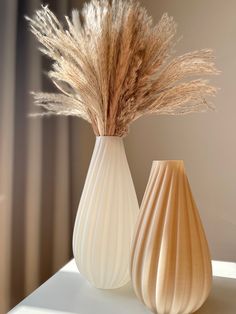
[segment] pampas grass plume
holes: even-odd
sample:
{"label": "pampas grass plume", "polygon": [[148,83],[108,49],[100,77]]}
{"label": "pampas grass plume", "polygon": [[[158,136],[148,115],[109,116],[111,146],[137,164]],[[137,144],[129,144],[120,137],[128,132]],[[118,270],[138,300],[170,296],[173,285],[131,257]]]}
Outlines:
{"label": "pampas grass plume", "polygon": [[36,12],[34,18],[28,18],[31,30],[37,38],[41,44],[41,51],[53,60],[52,67],[48,74],[58,89],[59,93],[34,93],[35,104],[47,109],[43,114],[71,115],[81,117],[91,124],[96,135],[123,136],[127,133],[131,123],[143,115],[152,114],[167,114],[174,115],[205,111],[211,107],[208,98],[215,95],[217,89],[201,76],[217,74],[212,51],[207,49],[192,52],[173,58],[173,48],[175,44],[176,24],[171,16],[164,14],[157,25],[153,25],[152,19],[138,2],[131,0],[93,0],[85,4],[81,12],[73,9],[71,18],[65,16],[66,26],[62,25],[48,7],[44,6]]}

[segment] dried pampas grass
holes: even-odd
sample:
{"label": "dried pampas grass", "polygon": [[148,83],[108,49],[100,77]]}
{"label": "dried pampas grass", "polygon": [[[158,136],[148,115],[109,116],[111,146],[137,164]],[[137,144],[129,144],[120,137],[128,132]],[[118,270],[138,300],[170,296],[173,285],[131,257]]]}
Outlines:
{"label": "dried pampas grass", "polygon": [[65,29],[52,12],[45,6],[38,10],[33,18],[28,18],[32,31],[42,45],[41,51],[53,60],[52,69],[48,74],[60,92],[56,94],[52,93],[35,93],[34,96],[36,104],[46,109],[45,114],[72,115],[80,117],[90,122],[96,135],[124,136],[127,132],[130,123],[145,114],[183,114],[202,111],[210,107],[207,98],[215,95],[217,89],[202,79],[193,79],[194,76],[212,75],[218,73],[215,67],[212,51],[207,49],[188,53],[170,60],[175,42],[176,24],[171,16],[164,14],[158,24],[154,26],[151,18],[143,8],[136,1],[108,0],[93,0],[85,4],[81,12],[77,10],[72,10],[72,19],[66,18],[67,25]]}

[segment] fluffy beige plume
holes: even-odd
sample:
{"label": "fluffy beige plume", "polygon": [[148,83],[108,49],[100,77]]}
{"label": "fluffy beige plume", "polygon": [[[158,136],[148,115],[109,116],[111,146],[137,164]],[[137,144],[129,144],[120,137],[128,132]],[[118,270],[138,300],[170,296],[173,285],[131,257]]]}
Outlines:
{"label": "fluffy beige plume", "polygon": [[138,2],[130,0],[93,0],[89,3],[86,3],[81,12],[73,10],[71,19],[66,17],[67,26],[63,27],[56,17],[46,6],[37,11],[33,18],[28,18],[32,31],[42,45],[41,51],[53,60],[52,69],[49,73],[49,76],[59,90],[58,94],[42,93],[34,93],[36,104],[46,109],[45,114],[71,115],[78,116],[90,122],[96,135],[109,135],[122,136],[127,133],[130,123],[145,114],[183,114],[207,110],[210,106],[207,100],[208,96],[214,96],[217,89],[204,80],[193,78],[199,76],[217,74],[212,51],[207,49],[188,53],[175,58],[171,58],[175,42],[176,24],[172,18],[165,13],[157,25],[153,25],[152,19]]}

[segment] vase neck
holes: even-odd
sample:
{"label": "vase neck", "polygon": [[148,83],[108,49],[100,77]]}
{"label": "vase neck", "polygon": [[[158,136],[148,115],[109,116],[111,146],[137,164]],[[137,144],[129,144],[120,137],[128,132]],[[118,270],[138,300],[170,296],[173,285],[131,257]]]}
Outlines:
{"label": "vase neck", "polygon": [[96,139],[96,143],[123,143],[123,138],[118,136],[97,136]]}
{"label": "vase neck", "polygon": [[161,168],[163,169],[167,168],[172,171],[177,171],[181,170],[184,171],[184,164],[183,160],[162,160],[158,161],[154,160],[152,164],[153,169]]}
{"label": "vase neck", "polygon": [[97,136],[96,139],[95,146],[95,150],[99,149],[100,150],[105,151],[110,154],[112,154],[118,151],[124,151],[124,146],[123,139],[122,137],[114,136]]}

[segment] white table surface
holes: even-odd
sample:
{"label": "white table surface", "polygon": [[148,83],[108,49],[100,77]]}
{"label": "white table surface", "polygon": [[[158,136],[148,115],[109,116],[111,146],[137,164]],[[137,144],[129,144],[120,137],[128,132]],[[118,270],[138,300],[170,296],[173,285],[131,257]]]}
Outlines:
{"label": "white table surface", "polygon": [[[78,314],[149,314],[151,313],[141,302],[137,300],[130,284],[115,290],[100,290],[93,287],[80,275],[75,265],[74,259],[72,260],[41,286],[8,313],[14,314]],[[213,261],[213,272],[214,276],[213,283],[213,287],[210,296],[202,308],[194,313],[201,314],[236,314],[236,263]]]}

